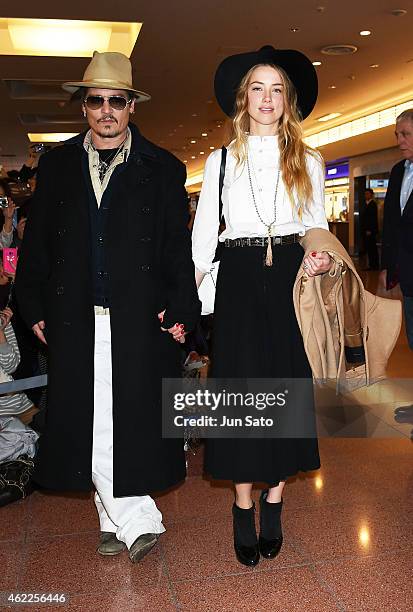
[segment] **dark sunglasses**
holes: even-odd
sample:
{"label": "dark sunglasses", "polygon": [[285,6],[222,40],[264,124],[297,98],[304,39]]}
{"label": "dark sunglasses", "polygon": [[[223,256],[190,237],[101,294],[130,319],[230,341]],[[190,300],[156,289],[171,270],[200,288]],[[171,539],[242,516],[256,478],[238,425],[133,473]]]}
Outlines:
{"label": "dark sunglasses", "polygon": [[131,103],[133,101],[131,99],[127,100],[124,96],[115,96],[117,95],[106,97],[99,95],[88,95],[84,100],[85,105],[91,110],[96,110],[102,107],[105,101],[107,101],[112,109],[117,110],[121,110],[125,109],[126,105]]}

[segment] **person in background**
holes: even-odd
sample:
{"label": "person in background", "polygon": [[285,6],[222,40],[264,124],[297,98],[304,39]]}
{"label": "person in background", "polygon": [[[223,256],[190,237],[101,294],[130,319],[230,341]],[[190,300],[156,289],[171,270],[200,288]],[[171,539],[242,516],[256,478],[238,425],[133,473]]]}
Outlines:
{"label": "person in background", "polygon": [[365,200],[366,206],[363,214],[362,227],[364,236],[364,240],[368,259],[368,266],[367,270],[379,270],[379,256],[377,246],[378,222],[378,212],[377,203],[374,197],[374,191],[370,188],[366,188],[365,193]]}
{"label": "person in background", "polygon": [[[277,50],[267,45],[258,51],[228,57],[220,65],[215,76],[215,93],[222,110],[232,118],[232,133],[227,156],[222,197],[226,228],[219,236],[219,240],[225,244],[220,262],[215,300],[212,361],[212,377],[225,379],[304,378],[311,382],[304,400],[293,408],[302,411],[309,410],[314,420],[314,403],[311,385],[312,375],[293,306],[293,285],[301,264],[309,276],[327,273],[332,265],[326,252],[313,252],[306,258],[299,240],[309,228],[318,227],[328,230],[324,204],[324,164],[319,154],[304,144],[300,122],[313,110],[317,97],[317,75],[309,59],[296,50]],[[270,560],[279,554],[283,539],[281,523],[282,497],[286,480],[300,471],[314,470],[320,467],[317,438],[206,439],[205,470],[215,479],[232,480],[235,487],[235,500],[232,508],[235,552],[239,562],[248,566],[256,566],[261,555]],[[193,229],[193,256],[198,287],[211,268],[218,242],[219,220],[219,179],[222,153],[220,149],[211,154],[207,161]],[[257,481],[267,484],[260,497],[260,535],[256,535],[252,487]],[[303,411],[296,418],[302,421]]]}
{"label": "person in background", "polygon": [[0,197],[2,200],[7,197],[7,206],[2,206],[0,210],[1,210],[3,217],[3,226],[0,235],[0,248],[7,248],[11,246],[13,238],[13,218],[16,207],[11,195],[10,189],[7,180],[0,179]]}
{"label": "person in background", "polygon": [[8,176],[13,179],[23,182],[28,183],[36,176],[38,164],[40,156],[50,148],[42,144],[31,144],[28,149],[28,157],[23,165],[20,170],[13,170],[8,172]]}
{"label": "person in background", "polygon": [[[387,291],[399,283],[403,298],[405,325],[409,348],[413,351],[413,108],[402,112],[396,119],[395,135],[403,159],[392,167],[384,205],[383,233],[382,240],[381,269],[379,279],[379,285]],[[405,420],[409,422],[413,421],[413,405],[397,408],[394,414],[398,421]]]}
{"label": "person in background", "polygon": [[28,211],[24,210],[21,215],[13,234],[12,247],[20,248],[23,240],[24,232],[26,224]]}
{"label": "person in background", "polygon": [[[0,312],[0,382],[9,382],[13,380],[12,374],[15,372],[20,361],[20,355],[17,340],[11,322],[13,312],[9,307],[5,307]],[[13,392],[0,395],[0,416],[21,416],[25,414],[30,417],[27,419],[22,419],[27,425],[37,410],[24,392]]]}

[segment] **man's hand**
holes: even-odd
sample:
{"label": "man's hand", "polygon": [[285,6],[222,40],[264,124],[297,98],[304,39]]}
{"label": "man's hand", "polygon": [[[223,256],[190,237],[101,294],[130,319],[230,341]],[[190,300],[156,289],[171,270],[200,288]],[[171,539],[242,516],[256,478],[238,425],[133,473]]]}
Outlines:
{"label": "man's hand", "polygon": [[42,321],[40,321],[36,324],[32,326],[32,329],[34,333],[37,337],[42,343],[47,344],[43,331],[45,328],[45,323],[42,319]]}
{"label": "man's hand", "polygon": [[328,272],[330,269],[332,264],[332,260],[327,252],[317,252],[312,251],[308,256],[304,258],[303,263],[303,268],[307,275],[311,277]]}
{"label": "man's hand", "polygon": [[37,145],[33,144],[29,146],[29,150],[28,151],[29,155],[25,163],[26,167],[33,168],[37,166],[39,159],[40,155],[38,154],[40,153],[35,150]]}
{"label": "man's hand", "polygon": [[[184,330],[184,325],[182,324],[176,323],[174,326],[168,329],[161,327],[162,332],[167,332],[171,334],[174,340],[184,344],[185,340],[185,336],[186,332]],[[158,318],[162,323],[164,317],[165,310],[158,314]]]}

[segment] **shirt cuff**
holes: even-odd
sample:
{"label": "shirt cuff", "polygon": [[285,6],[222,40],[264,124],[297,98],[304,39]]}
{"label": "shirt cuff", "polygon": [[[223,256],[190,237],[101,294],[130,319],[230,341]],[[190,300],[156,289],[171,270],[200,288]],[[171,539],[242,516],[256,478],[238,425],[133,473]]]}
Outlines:
{"label": "shirt cuff", "polygon": [[212,271],[213,267],[213,263],[209,264],[203,261],[198,260],[194,260],[194,264],[196,269],[200,272],[206,274],[210,273]]}
{"label": "shirt cuff", "polygon": [[3,226],[2,233],[8,236],[10,236],[13,232],[13,226],[12,229],[9,231],[11,232],[6,231],[4,228]]}

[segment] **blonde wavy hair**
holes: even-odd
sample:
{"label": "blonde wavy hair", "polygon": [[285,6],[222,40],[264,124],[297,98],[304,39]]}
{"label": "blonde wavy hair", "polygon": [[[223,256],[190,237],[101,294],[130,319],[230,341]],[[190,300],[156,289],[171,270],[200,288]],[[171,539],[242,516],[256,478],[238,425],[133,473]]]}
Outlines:
{"label": "blonde wavy hair", "polygon": [[237,166],[243,165],[246,161],[248,136],[250,127],[250,117],[248,113],[248,88],[253,72],[257,67],[266,66],[273,68],[280,74],[283,85],[284,111],[279,123],[278,134],[278,141],[280,153],[280,166],[282,178],[292,205],[294,205],[293,193],[296,192],[299,202],[297,211],[300,219],[306,202],[311,201],[313,194],[311,179],[308,172],[306,160],[306,155],[310,154],[321,161],[321,157],[317,151],[306,145],[303,141],[303,135],[300,122],[301,118],[297,103],[297,96],[295,88],[287,74],[283,69],[274,64],[263,63],[253,66],[244,76],[237,91],[235,107],[235,113],[230,125],[230,133],[228,141],[231,145],[231,152],[237,160]]}

